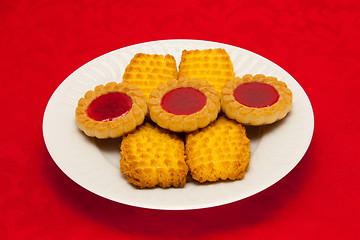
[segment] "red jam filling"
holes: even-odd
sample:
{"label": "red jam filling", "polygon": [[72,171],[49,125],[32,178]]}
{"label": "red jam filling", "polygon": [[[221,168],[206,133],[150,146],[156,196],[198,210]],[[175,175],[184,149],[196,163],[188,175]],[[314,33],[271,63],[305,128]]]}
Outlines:
{"label": "red jam filling", "polygon": [[260,82],[250,82],[239,85],[234,91],[234,96],[237,102],[249,107],[259,108],[271,106],[277,102],[279,98],[279,94],[277,90],[272,86],[268,84]]}
{"label": "red jam filling", "polygon": [[100,96],[93,100],[90,104],[87,109],[87,113],[89,117],[97,121],[111,121],[124,115],[131,109],[132,105],[132,100],[129,96],[124,93],[118,92],[111,92]]}
{"label": "red jam filling", "polygon": [[203,93],[196,89],[191,87],[180,87],[182,88],[177,88],[170,91],[163,96],[161,103],[162,108],[166,111],[173,114],[178,115],[189,115],[199,111],[206,105],[207,98]]}

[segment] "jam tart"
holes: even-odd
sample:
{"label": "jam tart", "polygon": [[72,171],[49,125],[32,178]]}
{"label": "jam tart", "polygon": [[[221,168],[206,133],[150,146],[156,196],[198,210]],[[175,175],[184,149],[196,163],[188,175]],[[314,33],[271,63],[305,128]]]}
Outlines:
{"label": "jam tart", "polygon": [[260,74],[255,75],[247,74],[241,78],[237,77],[232,80],[227,82],[222,92],[221,101],[222,111],[231,119],[243,124],[256,126],[261,125],[270,124],[282,119],[288,114],[292,107],[292,93],[291,91],[284,82],[277,80],[277,78]]}
{"label": "jam tart", "polygon": [[210,123],[216,119],[221,107],[219,95],[215,89],[209,84],[196,79],[179,78],[178,80],[174,79],[168,81],[167,84],[160,84],[157,89],[152,92],[148,101],[148,106],[151,119],[158,125],[163,128],[176,132],[190,132],[205,127]]}
{"label": "jam tart", "polygon": [[77,108],[76,109],[76,121],[78,128],[84,132],[88,136],[102,139],[107,138],[116,138],[122,136],[136,128],[137,126],[142,124],[147,113],[146,99],[143,93],[139,91],[137,87],[124,83],[119,83],[111,82],[104,85],[96,86],[94,90],[91,90],[86,93],[83,98],[79,99]]}

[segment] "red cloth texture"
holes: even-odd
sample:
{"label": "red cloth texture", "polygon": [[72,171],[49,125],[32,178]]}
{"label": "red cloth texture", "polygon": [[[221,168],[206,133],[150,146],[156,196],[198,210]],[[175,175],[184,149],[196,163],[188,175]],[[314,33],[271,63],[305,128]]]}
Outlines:
{"label": "red cloth texture", "polygon": [[[213,239],[359,239],[360,196],[359,191],[360,166],[358,141],[359,137],[359,125],[357,121],[360,86],[358,78],[360,61],[360,3],[356,0],[310,0],[290,1],[272,0],[267,1],[203,0],[163,1],[117,0],[99,1],[1,0],[0,5],[1,138],[0,146],[0,239]],[[65,78],[85,63],[105,53],[133,44],[164,39],[194,39],[214,41],[234,45],[257,53],[280,65],[298,81],[307,93],[314,109],[315,129],[311,145],[302,160],[287,176],[271,187],[253,196],[231,204],[207,209],[184,211],[163,211],[137,208],[110,201],[89,192],[72,181],[57,167],[47,151],[42,134],[42,120],[45,107],[52,93]]]}

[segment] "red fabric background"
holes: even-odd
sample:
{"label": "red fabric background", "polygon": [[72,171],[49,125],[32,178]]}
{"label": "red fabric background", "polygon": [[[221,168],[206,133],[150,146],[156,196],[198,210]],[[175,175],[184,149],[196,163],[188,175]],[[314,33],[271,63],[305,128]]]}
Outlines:
{"label": "red fabric background", "polygon": [[[0,159],[0,239],[204,239],[224,239],[229,237],[242,239],[359,239],[360,196],[359,191],[360,166],[358,110],[359,93],[360,19],[360,5],[358,0],[313,0],[291,1],[269,0],[223,1],[219,0],[145,1],[77,1],[67,0],[59,1],[1,0],[0,5],[0,54],[1,90],[0,98],[1,120]],[[42,135],[42,120],[44,109],[52,93],[69,74],[90,60],[115,49],[141,42],[174,38],[197,39],[215,41],[234,45],[257,53],[273,61],[285,69],[303,86],[313,105],[315,116],[315,128],[313,140],[305,156],[295,169],[277,184],[256,195],[235,203],[215,208],[189,211],[160,211],[136,208],[109,201],[84,190],[61,172],[48,154]]]}

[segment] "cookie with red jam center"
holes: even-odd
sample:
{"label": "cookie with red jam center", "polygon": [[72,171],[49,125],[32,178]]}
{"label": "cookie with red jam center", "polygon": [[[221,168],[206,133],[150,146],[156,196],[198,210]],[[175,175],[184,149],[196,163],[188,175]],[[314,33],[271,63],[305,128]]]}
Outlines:
{"label": "cookie with red jam center", "polygon": [[181,87],[172,90],[166,93],[163,97],[161,101],[161,105],[164,110],[170,113],[177,115],[189,115],[197,112],[201,110],[206,104],[206,96],[200,91],[192,87]]}
{"label": "cookie with red jam center", "polygon": [[230,118],[235,120],[240,123],[248,125],[255,125],[253,126],[270,124],[282,119],[288,114],[292,106],[292,93],[291,91],[284,82],[277,80],[277,78],[260,74],[255,75],[247,74],[241,78],[237,77],[233,80],[227,82],[222,92],[221,101],[222,111]]}
{"label": "cookie with red jam center", "polygon": [[83,98],[79,99],[77,108],[76,109],[76,121],[77,125],[87,136],[101,138],[114,138],[122,136],[136,128],[137,126],[142,124],[147,113],[147,109],[146,100],[144,94],[137,89],[137,87],[124,83],[119,83],[111,82],[105,85],[99,85],[93,90],[87,92]]}
{"label": "cookie with red jam center", "polygon": [[221,107],[220,104],[220,99],[216,90],[208,83],[195,79],[180,78],[179,80],[174,79],[167,82],[167,84],[160,84],[157,89],[152,92],[149,99],[148,104],[151,119],[158,125],[163,128],[176,132],[190,132],[205,127],[210,123],[216,119]]}

